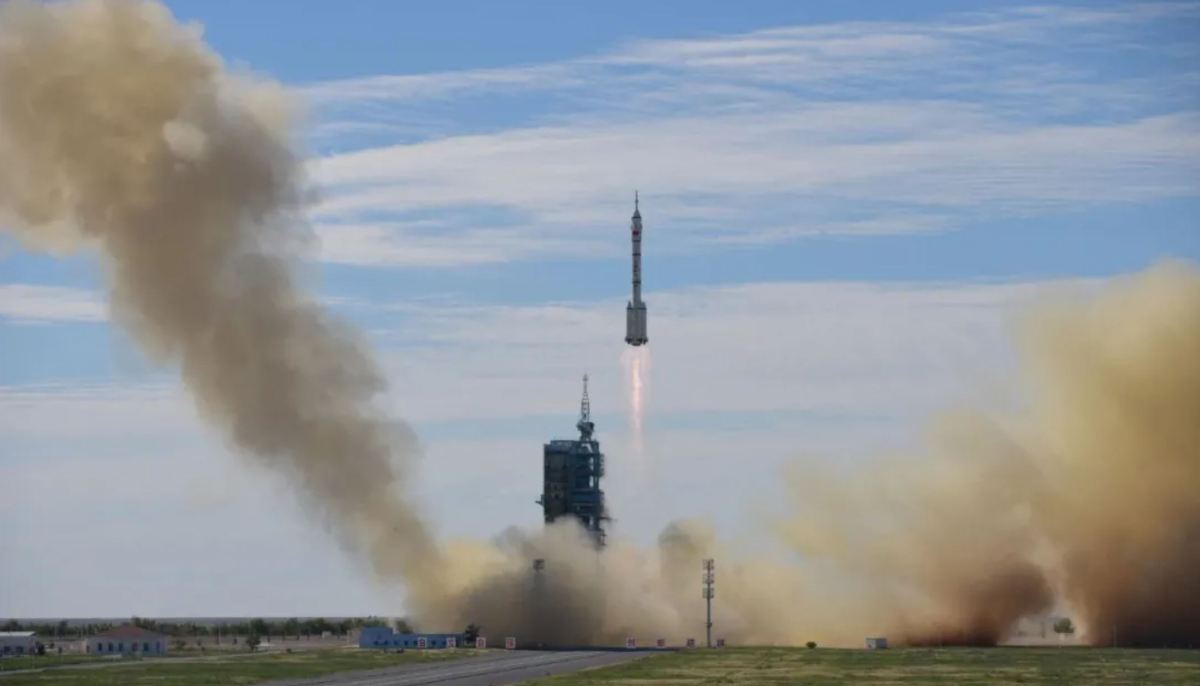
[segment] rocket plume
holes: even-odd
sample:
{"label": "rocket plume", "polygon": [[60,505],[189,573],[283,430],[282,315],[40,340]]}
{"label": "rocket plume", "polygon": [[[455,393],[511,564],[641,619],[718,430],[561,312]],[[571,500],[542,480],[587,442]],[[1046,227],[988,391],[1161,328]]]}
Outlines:
{"label": "rocket plume", "polygon": [[413,450],[409,431],[388,421],[373,404],[385,382],[360,339],[297,287],[288,247],[304,234],[302,164],[290,141],[290,105],[279,87],[233,77],[203,44],[197,28],[179,26],[160,4],[138,0],[87,0],[49,4],[15,0],[0,5],[0,220],[31,245],[64,249],[82,245],[99,247],[110,283],[112,314],[157,362],[178,365],[200,412],[256,462],[286,475],[318,506],[346,546],[369,553],[379,571],[419,576],[437,555],[422,519],[400,496],[401,478]]}
{"label": "rocket plume", "polygon": [[644,424],[650,367],[650,350],[648,346],[628,347],[622,352],[622,367],[624,371],[627,399],[627,412],[631,438],[631,445],[636,458],[644,455]]}
{"label": "rocket plume", "polygon": [[[178,365],[198,408],[242,454],[290,479],[350,551],[367,556],[379,577],[408,584],[408,607],[421,625],[443,631],[479,622],[487,634],[559,643],[616,642],[628,635],[685,638],[701,630],[700,559],[716,557],[718,578],[714,620],[731,642],[858,643],[865,634],[886,633],[914,642],[992,643],[1004,639],[1018,619],[1064,606],[1077,615],[1093,643],[1200,646],[1200,499],[1200,274],[1194,266],[1170,262],[1082,297],[1053,299],[1029,316],[1020,336],[1029,404],[1016,415],[959,411],[935,421],[926,453],[883,460],[867,471],[833,474],[817,463],[797,462],[790,475],[790,512],[775,521],[783,543],[778,558],[746,558],[720,544],[705,523],[671,524],[648,551],[618,540],[599,553],[578,526],[556,525],[537,533],[510,532],[494,543],[458,541],[439,547],[403,491],[406,467],[415,455],[411,433],[375,406],[384,380],[360,339],[297,287],[292,248],[304,231],[305,190],[300,157],[292,147],[289,104],[278,87],[231,76],[191,28],[178,26],[162,6],[143,0],[82,0],[52,4],[12,0],[0,6],[0,222],[32,245],[61,249],[95,245],[107,268],[113,315],[157,362]],[[648,350],[627,352],[632,427],[640,436],[649,366]],[[540,579],[529,568],[534,557],[547,561]]]}
{"label": "rocket plume", "polygon": [[[832,472],[827,461],[796,461],[788,476],[792,498],[774,526],[797,560],[742,556],[720,544],[702,522],[686,522],[667,527],[656,549],[642,550],[617,540],[599,556],[578,528],[556,525],[540,535],[510,534],[497,545],[464,546],[448,556],[448,567],[474,575],[456,578],[456,588],[430,617],[444,625],[475,620],[491,631],[551,642],[618,642],[627,635],[659,635],[682,641],[703,626],[703,605],[698,600],[700,559],[718,559],[716,625],[734,641],[859,645],[864,635],[884,634],[902,643],[995,645],[1009,637],[1017,621],[1059,609],[1074,614],[1092,643],[1131,645],[1200,645],[1200,602],[1192,580],[1200,569],[1200,550],[1193,539],[1200,525],[1200,502],[1194,493],[1200,474],[1200,273],[1192,266],[1167,262],[1139,276],[1117,280],[1097,295],[1050,297],[1025,320],[1019,339],[1029,404],[1018,413],[954,410],[932,421],[925,452],[880,459],[866,471]],[[534,557],[547,560],[541,585],[528,564]]]}
{"label": "rocket plume", "polygon": [[[1200,645],[1200,602],[1191,581],[1200,570],[1200,550],[1193,539],[1200,524],[1200,502],[1194,494],[1200,475],[1200,272],[1188,265],[1167,262],[1139,276],[1117,280],[1098,294],[1051,297],[1027,317],[1020,332],[1028,405],[1017,414],[962,409],[932,421],[925,452],[882,459],[865,471],[833,473],[827,461],[797,461],[789,472],[789,511],[774,522],[782,541],[798,558],[745,557],[719,543],[703,522],[683,522],[667,527],[656,549],[642,550],[617,540],[599,556],[578,528],[556,525],[540,535],[511,533],[497,545],[464,546],[448,556],[448,568],[471,571],[430,617],[445,625],[475,620],[489,630],[551,643],[619,642],[627,635],[687,638],[703,626],[703,605],[698,600],[700,559],[718,559],[716,622],[722,635],[739,642],[799,643],[812,639],[828,644],[859,645],[864,635],[885,634],[901,643],[994,645],[1009,637],[1017,621],[1059,609],[1074,614],[1092,643],[1131,645]],[[541,582],[528,566],[535,557],[547,561]]]}
{"label": "rocket plume", "polygon": [[792,474],[796,514],[785,527],[786,536],[806,559],[835,568],[843,578],[863,579],[874,603],[894,611],[893,630],[918,643],[994,643],[1003,639],[1018,619],[1052,609],[1056,601],[1082,621],[1089,642],[1135,646],[1200,646],[1200,592],[1194,580],[1200,569],[1200,503],[1195,488],[1200,481],[1200,284],[1196,267],[1168,261],[1137,277],[1117,279],[1100,293],[1050,298],[1026,318],[1019,338],[1028,408],[1016,417],[963,411],[945,415],[934,424],[927,455],[897,457],[877,464],[870,474],[835,477],[811,465]]}

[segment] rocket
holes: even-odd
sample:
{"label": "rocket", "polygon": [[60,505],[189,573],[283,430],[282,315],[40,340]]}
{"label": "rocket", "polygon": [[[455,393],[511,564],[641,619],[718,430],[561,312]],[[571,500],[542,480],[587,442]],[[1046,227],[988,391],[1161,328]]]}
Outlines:
{"label": "rocket", "polygon": [[638,196],[635,190],[635,207],[631,223],[632,263],[632,299],[628,302],[626,314],[626,330],[625,343],[634,346],[639,346],[648,342],[647,331],[647,312],[645,303],[641,300],[641,255],[642,221],[638,205]]}

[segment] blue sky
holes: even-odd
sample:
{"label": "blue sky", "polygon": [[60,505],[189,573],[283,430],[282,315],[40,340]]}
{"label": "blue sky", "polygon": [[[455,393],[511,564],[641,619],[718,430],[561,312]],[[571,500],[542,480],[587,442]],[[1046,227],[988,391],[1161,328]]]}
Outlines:
{"label": "blue sky", "polygon": [[[392,380],[395,412],[413,422],[426,445],[420,490],[445,535],[492,536],[501,522],[536,526],[540,442],[571,430],[579,374],[591,372],[600,433],[617,467],[609,489],[627,536],[648,540],[672,517],[706,514],[727,534],[753,531],[761,514],[744,505],[770,486],[777,466],[800,453],[836,460],[912,445],[927,414],[957,402],[1005,396],[1014,363],[1009,331],[1020,307],[1049,288],[1081,287],[1170,258],[1200,261],[1200,3],[782,2],[433,3],[196,1],[167,3],[179,19],[203,25],[205,39],[231,66],[291,87],[303,116],[299,137],[316,194],[301,270],[336,312],[364,327]],[[0,465],[7,470],[0,513],[63,526],[55,544],[31,536],[0,562],[0,615],[56,614],[343,613],[401,609],[306,519],[282,485],[245,467],[199,422],[170,370],[151,369],[107,316],[103,268],[91,254],[45,257],[0,236]],[[102,532],[72,538],[74,521],[112,516],[170,564],[154,573],[223,575],[210,550],[250,557],[263,574],[301,568],[292,582],[261,597],[217,582],[182,597],[148,577],[151,593],[33,601],[38,574],[68,546],[97,563],[117,558],[128,539]],[[628,286],[627,229],[633,189],[641,190],[653,362],[646,456],[631,458],[621,375],[621,311]],[[289,592],[319,580],[328,588],[307,611],[289,611]],[[147,475],[137,485],[105,475],[132,471]],[[47,503],[76,503],[66,516]],[[702,509],[687,494],[710,495]],[[649,508],[645,493],[665,493]]]}

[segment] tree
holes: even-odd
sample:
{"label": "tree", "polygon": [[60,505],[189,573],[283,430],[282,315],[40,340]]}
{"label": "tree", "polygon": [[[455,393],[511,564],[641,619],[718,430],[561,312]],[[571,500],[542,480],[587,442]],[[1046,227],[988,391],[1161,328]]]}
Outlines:
{"label": "tree", "polygon": [[130,623],[138,627],[151,631],[158,631],[158,626],[156,620],[142,618],[135,616],[131,618]]}
{"label": "tree", "polygon": [[256,634],[251,634],[245,638],[245,644],[251,652],[255,652],[257,649],[261,642],[260,637]]}
{"label": "tree", "polygon": [[813,641],[808,641],[805,646],[809,649],[814,649],[817,647],[817,643]]}
{"label": "tree", "polygon": [[292,618],[285,621],[282,628],[283,629],[282,633],[299,637],[300,629],[300,623],[296,618]]}
{"label": "tree", "polygon": [[323,618],[307,619],[302,624],[302,630],[305,634],[312,635],[320,635],[326,631],[332,631],[334,627],[329,622]]}
{"label": "tree", "polygon": [[474,623],[470,623],[463,632],[464,638],[464,644],[469,647],[473,647],[480,632],[480,627]]}
{"label": "tree", "polygon": [[1075,628],[1071,619],[1067,617],[1062,617],[1055,621],[1053,625],[1053,630],[1061,636],[1075,633]]}
{"label": "tree", "polygon": [[260,618],[256,618],[250,621],[248,633],[258,635],[266,635],[270,633],[270,628],[265,620]]}

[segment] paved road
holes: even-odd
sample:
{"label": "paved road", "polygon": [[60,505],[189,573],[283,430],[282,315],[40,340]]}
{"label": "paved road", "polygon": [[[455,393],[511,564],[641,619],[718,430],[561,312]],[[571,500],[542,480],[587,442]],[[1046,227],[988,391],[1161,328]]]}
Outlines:
{"label": "paved road", "polygon": [[[99,669],[157,664],[173,664],[218,661],[222,662],[234,659],[244,659],[264,656],[265,652],[249,653],[229,653],[215,652],[204,655],[181,657],[161,657],[136,659],[104,658],[88,661],[68,663],[57,663],[49,661],[30,669],[16,669],[0,671],[0,679],[10,675],[18,675],[50,671]],[[20,658],[4,658],[10,660],[19,660]]]}
{"label": "paved road", "polygon": [[551,675],[577,671],[582,669],[613,665],[645,657],[655,651],[563,651],[559,652],[525,651],[501,652],[433,664],[409,665],[366,672],[335,674],[313,679],[273,682],[262,686],[419,686],[435,684],[439,686],[499,686],[518,683]]}

